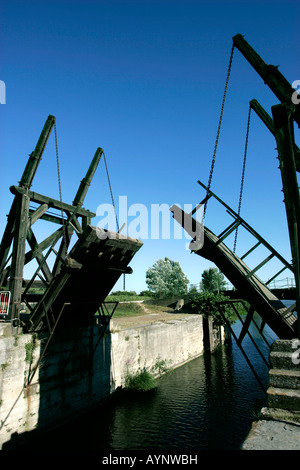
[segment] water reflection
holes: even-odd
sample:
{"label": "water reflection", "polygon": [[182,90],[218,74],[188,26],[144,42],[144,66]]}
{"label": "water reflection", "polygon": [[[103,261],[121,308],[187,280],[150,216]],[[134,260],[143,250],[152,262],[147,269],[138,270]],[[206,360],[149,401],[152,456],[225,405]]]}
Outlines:
{"label": "water reflection", "polygon": [[[118,450],[171,451],[232,450],[239,449],[249,431],[256,412],[263,406],[265,395],[234,340],[231,344],[220,346],[214,354],[207,353],[159,379],[157,389],[141,394],[122,393],[90,413],[40,440],[38,444],[39,449],[72,450],[90,450],[107,451]],[[247,335],[242,344],[261,379],[266,385],[269,371]],[[270,351],[254,326],[250,330],[253,337],[267,358]],[[264,332],[271,344],[275,338],[271,330],[265,328]],[[234,327],[237,332],[242,328],[238,321]]]}

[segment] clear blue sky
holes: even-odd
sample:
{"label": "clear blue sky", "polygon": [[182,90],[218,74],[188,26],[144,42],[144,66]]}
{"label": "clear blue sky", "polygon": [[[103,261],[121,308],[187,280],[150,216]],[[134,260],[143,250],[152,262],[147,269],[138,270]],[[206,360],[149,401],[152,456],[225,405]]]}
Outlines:
{"label": "clear blue sky", "polygon": [[[268,64],[279,65],[280,70],[291,83],[300,78],[299,55],[299,3],[295,1],[209,1],[31,1],[3,0],[1,4],[1,79],[6,83],[6,104],[1,106],[1,187],[0,230],[2,235],[12,199],[9,187],[19,182],[29,154],[33,150],[48,114],[56,115],[63,199],[70,204],[98,146],[105,149],[116,206],[120,196],[127,196],[128,206],[138,203],[146,206],[150,210],[151,204],[198,204],[205,194],[197,183],[198,179],[207,184],[233,36],[240,32]],[[215,168],[211,189],[237,211],[249,100],[256,98],[271,115],[271,106],[279,102],[236,48],[234,56]],[[289,242],[275,140],[256,115],[252,114],[242,213],[243,217],[281,253],[290,260]],[[199,283],[202,272],[212,264],[190,253],[185,247],[187,239],[176,240],[143,240],[144,245],[131,264],[134,273],[126,278],[126,289],[140,291],[146,288],[145,275],[148,268],[165,256],[179,262],[191,283]],[[31,189],[59,199],[53,132]],[[103,161],[101,161],[85,201],[85,207],[95,212],[100,204],[111,202]],[[217,234],[232,221],[220,207],[213,203],[208,205],[206,225]],[[237,253],[243,253],[247,243],[241,230]],[[274,272],[271,268],[260,276],[266,281]],[[38,236],[44,238],[48,229],[41,227]],[[96,217],[92,224],[97,225],[101,218]],[[123,287],[120,281],[115,289]]]}

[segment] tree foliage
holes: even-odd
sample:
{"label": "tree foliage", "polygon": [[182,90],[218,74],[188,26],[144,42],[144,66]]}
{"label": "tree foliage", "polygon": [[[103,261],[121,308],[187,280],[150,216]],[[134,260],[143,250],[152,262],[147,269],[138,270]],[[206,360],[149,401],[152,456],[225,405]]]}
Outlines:
{"label": "tree foliage", "polygon": [[217,268],[209,268],[205,270],[204,270],[202,274],[202,291],[205,292],[215,292],[219,293],[220,291],[224,290],[226,285],[226,281],[224,276],[222,272]]}
{"label": "tree foliage", "polygon": [[193,311],[201,315],[205,318],[211,316],[213,317],[214,325],[226,325],[226,321],[231,323],[237,318],[234,311],[230,304],[222,302],[228,301],[228,297],[227,297],[222,294],[218,294],[211,292],[202,292],[194,296],[191,305]]}
{"label": "tree foliage", "polygon": [[187,286],[189,282],[188,278],[186,276],[182,270],[179,263],[171,260],[166,257],[159,260],[151,267],[147,270],[146,275],[146,281],[148,288],[158,296],[164,296],[183,295],[187,293]]}

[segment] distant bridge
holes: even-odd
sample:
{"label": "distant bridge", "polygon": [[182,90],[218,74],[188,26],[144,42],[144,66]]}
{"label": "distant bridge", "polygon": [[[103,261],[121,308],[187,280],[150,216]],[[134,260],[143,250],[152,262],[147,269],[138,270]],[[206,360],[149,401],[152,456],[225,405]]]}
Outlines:
{"label": "distant bridge", "polygon": [[[277,299],[282,300],[294,300],[295,302],[296,296],[296,289],[295,287],[291,287],[289,288],[284,288],[270,289],[270,291]],[[237,290],[234,289],[230,290],[222,291],[223,294],[231,298],[232,299],[243,299],[243,295]]]}
{"label": "distant bridge", "polygon": [[[294,278],[285,278],[278,280],[273,280],[270,286],[269,284],[269,289],[278,299],[282,300],[286,299],[287,300],[296,300],[296,289],[295,282]],[[227,282],[225,287],[225,291],[223,288],[220,292],[233,299],[239,299],[243,298],[242,294],[229,283]],[[194,284],[188,284],[188,292],[201,292],[201,283]],[[267,280],[264,284],[268,284]]]}

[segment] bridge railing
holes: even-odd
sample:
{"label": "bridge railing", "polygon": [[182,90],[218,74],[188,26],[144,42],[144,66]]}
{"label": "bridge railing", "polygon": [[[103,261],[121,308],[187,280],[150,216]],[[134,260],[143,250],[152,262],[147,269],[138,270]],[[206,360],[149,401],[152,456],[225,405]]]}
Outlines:
{"label": "bridge railing", "polygon": [[[283,289],[294,288],[296,287],[295,280],[294,278],[286,277],[287,278],[277,279],[273,279],[270,281],[265,281],[264,284],[268,285],[269,290],[270,289]],[[196,283],[190,283],[187,287],[188,293],[195,292],[203,292],[202,288],[202,284],[203,283],[200,282]],[[234,290],[234,286],[228,281],[226,281],[225,288],[223,284],[222,287],[221,291],[230,291]]]}

